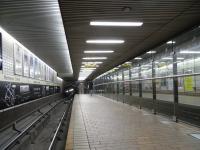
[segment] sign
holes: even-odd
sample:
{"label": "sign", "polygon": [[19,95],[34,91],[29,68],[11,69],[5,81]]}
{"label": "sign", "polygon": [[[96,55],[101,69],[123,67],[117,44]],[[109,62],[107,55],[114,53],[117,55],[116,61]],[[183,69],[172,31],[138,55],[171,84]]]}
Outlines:
{"label": "sign", "polygon": [[194,83],[193,77],[191,76],[186,76],[188,77],[184,77],[184,88],[186,92],[188,92],[193,91]]}

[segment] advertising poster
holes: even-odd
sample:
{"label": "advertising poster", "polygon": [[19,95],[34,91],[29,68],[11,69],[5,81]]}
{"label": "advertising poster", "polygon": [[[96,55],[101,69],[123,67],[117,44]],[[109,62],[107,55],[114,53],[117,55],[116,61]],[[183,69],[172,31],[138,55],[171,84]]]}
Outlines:
{"label": "advertising poster", "polygon": [[53,81],[53,70],[51,69],[49,69],[50,79],[50,81]]}
{"label": "advertising poster", "polygon": [[43,62],[41,62],[41,79],[44,80],[45,80],[45,66]]}
{"label": "advertising poster", "polygon": [[188,77],[184,77],[184,88],[186,92],[190,92],[193,91],[194,83],[193,81],[193,77],[191,76],[186,76]]}
{"label": "advertising poster", "polygon": [[34,78],[34,59],[33,55],[30,55],[30,77],[33,78]]}
{"label": "advertising poster", "polygon": [[41,73],[42,75],[42,69],[41,64],[42,66],[41,61],[38,60],[38,71],[39,69],[38,74],[38,79],[42,80],[40,79],[42,79]]}
{"label": "advertising poster", "polygon": [[22,64],[23,58],[23,51],[21,47],[20,47],[16,44],[15,43],[14,50],[14,64],[15,74],[20,75],[22,75],[22,68],[23,62]]}
{"label": "advertising poster", "polygon": [[49,81],[49,68],[50,67],[46,66],[46,81]]}
{"label": "advertising poster", "polygon": [[28,51],[24,50],[23,61],[23,72],[24,76],[29,77],[29,73],[30,71],[29,72],[30,66],[30,60],[29,62],[30,57],[28,56],[30,56]]}
{"label": "advertising poster", "polygon": [[34,62],[35,70],[34,75],[35,79],[39,79],[40,70],[39,67],[39,62],[37,58],[34,58]]}

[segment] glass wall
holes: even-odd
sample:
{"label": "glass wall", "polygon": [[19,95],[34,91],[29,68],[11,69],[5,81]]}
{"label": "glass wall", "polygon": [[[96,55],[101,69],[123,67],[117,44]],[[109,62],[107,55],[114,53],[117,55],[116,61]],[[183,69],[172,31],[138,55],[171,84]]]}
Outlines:
{"label": "glass wall", "polygon": [[[111,98],[124,102],[124,101],[130,104],[131,98],[134,99],[142,105],[148,107],[143,103],[148,103],[147,99],[152,99],[151,103],[153,104],[153,109],[165,114],[170,115],[176,116],[180,115],[182,119],[186,120],[189,118],[195,122],[200,122],[200,28],[198,27],[194,29],[166,42],[159,46],[140,56],[135,59],[131,60],[130,66],[125,65],[123,64],[117,67],[117,70],[110,71],[101,76],[95,80],[95,88],[98,89],[97,94],[106,89],[102,85],[103,81],[106,75],[111,74],[113,75],[112,78],[106,79],[107,92],[118,96],[114,96]],[[175,107],[178,105],[180,107]]]}
{"label": "glass wall", "polygon": [[120,71],[118,73],[118,80],[119,90],[119,94],[123,94],[123,81],[122,83],[123,79],[123,73],[124,72]]}
{"label": "glass wall", "polygon": [[140,79],[144,79],[146,80],[142,80],[142,97],[146,98],[150,98],[154,97],[152,95],[152,79],[151,81],[152,75],[152,62],[151,60],[142,64],[141,65],[140,67],[141,75]]}
{"label": "glass wall", "polygon": [[130,81],[129,83],[130,77],[130,73],[129,69],[125,69],[127,70],[124,70],[124,85],[125,95],[130,95]]}
{"label": "glass wall", "polygon": [[174,50],[176,51],[177,55],[177,74],[181,76],[178,79],[178,81],[179,103],[184,104],[191,105],[200,106],[200,55],[200,32],[199,28],[194,30],[189,33],[191,34],[186,34],[182,36],[175,39],[174,40]]}
{"label": "glass wall", "polygon": [[135,96],[139,96],[139,80],[138,82],[139,76],[139,65],[132,65],[134,66],[130,69],[131,73],[131,78],[132,82],[131,80],[132,91],[132,95]]}
{"label": "glass wall", "polygon": [[156,55],[154,63],[155,63],[155,69],[156,87],[156,99],[161,100],[172,102],[173,102],[173,78],[171,78],[173,75],[173,56],[172,47],[171,43],[167,43],[163,45],[157,48],[157,49],[162,51],[164,52]]}

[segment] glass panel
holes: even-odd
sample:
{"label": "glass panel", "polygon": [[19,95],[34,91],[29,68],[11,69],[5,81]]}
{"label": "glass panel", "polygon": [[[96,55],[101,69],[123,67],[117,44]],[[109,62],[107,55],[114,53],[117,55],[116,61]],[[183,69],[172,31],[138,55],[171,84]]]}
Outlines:
{"label": "glass panel", "polygon": [[171,78],[165,78],[163,79],[157,79],[156,82],[156,98],[160,100],[169,101],[173,102],[173,79]]}
{"label": "glass panel", "polygon": [[131,80],[134,80],[131,82],[132,86],[132,95],[135,96],[139,96],[139,81],[135,80],[138,79],[139,79],[139,69],[138,65],[136,65],[132,68],[131,69]]}
{"label": "glass panel", "polygon": [[126,80],[130,80],[129,74],[129,70],[125,70],[124,73],[124,80],[126,81],[124,81],[125,95],[130,95],[130,82]]}
{"label": "glass panel", "polygon": [[179,103],[190,105],[200,106],[200,75],[194,75],[196,72],[196,74],[200,73],[200,28],[196,28],[196,29],[191,31],[186,34],[175,39],[175,43],[174,47],[177,52],[177,58],[178,74],[181,75],[186,75],[188,76],[179,77],[178,80],[179,84],[178,88],[179,96]]}
{"label": "glass panel", "polygon": [[114,82],[114,93],[117,94],[117,83],[118,85],[117,80],[117,75],[118,74],[114,73],[114,78],[113,76]]}
{"label": "glass panel", "polygon": [[[152,94],[152,80],[142,80],[142,97],[148,98],[152,98],[153,97]],[[141,79],[147,79],[152,78],[152,62],[148,62],[141,65]]]}
{"label": "glass panel", "polygon": [[173,80],[172,78],[168,78],[169,76],[173,76],[173,56],[171,51],[172,47],[172,45],[170,44],[165,44],[157,48],[158,51],[163,51],[166,53],[158,54],[155,60],[155,76],[158,77],[167,77],[165,78],[157,79],[156,82],[156,98],[159,100],[161,100],[173,102],[174,97],[173,94]]}
{"label": "glass panel", "polygon": [[[119,94],[123,94],[123,82],[118,82],[119,88]],[[123,81],[122,72],[123,71],[119,71],[118,74],[118,81]]]}

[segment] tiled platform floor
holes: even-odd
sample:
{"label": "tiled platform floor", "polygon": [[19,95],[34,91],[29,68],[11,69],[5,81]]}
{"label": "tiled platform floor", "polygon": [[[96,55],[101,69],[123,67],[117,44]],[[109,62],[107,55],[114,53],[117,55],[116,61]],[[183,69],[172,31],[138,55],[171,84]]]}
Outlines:
{"label": "tiled platform floor", "polygon": [[68,137],[66,148],[66,150],[134,150],[200,150],[200,141],[189,134],[194,133],[200,133],[200,129],[187,125],[180,123],[176,123],[164,117],[158,115],[154,115],[149,112],[124,104],[112,101],[110,99],[98,96],[82,95],[76,95],[74,101]]}

